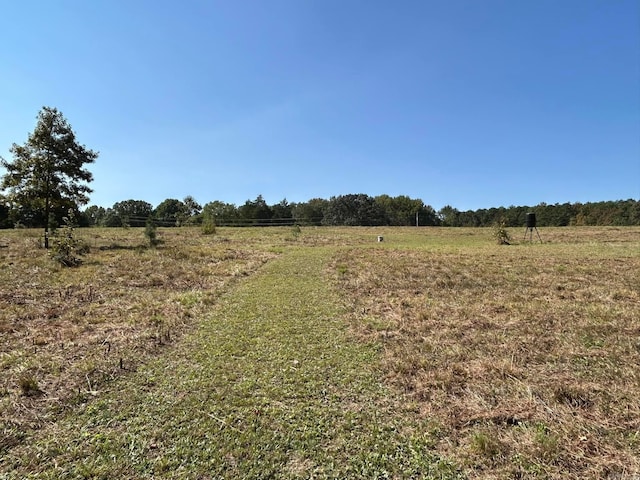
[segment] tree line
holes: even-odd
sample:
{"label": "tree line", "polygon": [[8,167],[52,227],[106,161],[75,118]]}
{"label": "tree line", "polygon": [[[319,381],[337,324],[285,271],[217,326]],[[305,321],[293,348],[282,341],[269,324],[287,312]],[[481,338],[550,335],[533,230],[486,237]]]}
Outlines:
{"label": "tree line", "polygon": [[[373,197],[365,194],[346,194],[332,197],[328,199],[315,198],[305,202],[289,202],[285,199],[269,206],[261,195],[240,205],[215,200],[201,206],[191,195],[181,199],[166,199],[156,206],[142,200],[128,200],[117,202],[110,208],[92,205],[83,210],[79,209],[74,213],[80,227],[143,227],[151,220],[155,225],[164,227],[199,225],[208,222],[217,226],[283,226],[290,225],[313,226],[438,226],[453,227],[490,227],[500,223],[508,227],[520,227],[526,225],[526,213],[535,213],[538,227],[567,226],[627,226],[640,225],[640,202],[634,199],[585,203],[541,204],[533,206],[514,206],[462,211],[450,206],[446,206],[437,211],[421,200],[402,195],[394,197],[383,195]],[[43,219],[32,215],[22,217],[23,209],[14,209],[0,201],[0,228],[13,228],[17,226],[42,227]],[[53,215],[49,222],[51,230],[62,223],[63,211]]]}
{"label": "tree line", "polygon": [[504,221],[505,226],[510,227],[525,226],[527,213],[535,213],[538,226],[544,227],[561,226],[640,226],[640,201],[629,199],[625,200],[578,203],[551,204],[541,203],[535,206],[516,206],[460,211],[448,205],[437,212],[442,226],[467,227],[488,227]]}
{"label": "tree line", "polygon": [[169,226],[196,225],[209,222],[219,226],[336,225],[369,226],[384,225],[438,225],[438,219],[435,210],[418,199],[412,199],[407,196],[392,197],[385,195],[374,197],[364,194],[350,194],[332,197],[328,200],[319,198],[312,199],[306,202],[289,202],[285,199],[273,205],[267,204],[262,195],[239,206],[221,201],[213,201],[202,206],[190,196],[182,200],[174,199],[166,199],[154,208],[150,203],[139,200],[128,200],[116,203],[110,208],[91,206],[80,213],[84,225],[112,227],[123,226],[143,226],[150,218],[159,226]]}
{"label": "tree line", "polygon": [[490,227],[503,222],[506,227],[518,227],[526,225],[526,213],[535,213],[539,227],[563,226],[627,226],[640,225],[640,202],[633,199],[587,203],[541,204],[534,206],[516,206],[460,211],[450,206],[446,206],[437,211],[421,200],[402,195],[394,197],[383,195],[373,197],[365,194],[346,194],[332,197],[328,199],[315,198],[305,202],[289,202],[285,199],[273,205],[267,204],[261,195],[239,206],[221,201],[213,201],[201,206],[190,195],[183,200],[167,199],[154,208],[148,202],[132,200],[116,203],[110,208],[92,206],[80,213],[84,226],[143,226],[150,217],[159,226],[199,225],[208,221],[218,226],[275,226],[279,225],[336,226],[440,226],[463,227]]}
{"label": "tree line", "polygon": [[156,226],[208,225],[229,226],[321,225],[338,226],[425,226],[485,227],[497,224],[510,227],[525,225],[526,213],[536,213],[539,226],[594,225],[640,225],[640,202],[632,199],[591,203],[540,204],[535,206],[515,206],[463,211],[448,205],[438,211],[421,200],[404,196],[353,194],[334,196],[328,199],[314,198],[305,202],[290,203],[285,199],[270,206],[261,195],[239,206],[221,201],[212,201],[202,206],[191,195],[181,199],[166,199],[155,207],[146,201],[133,199],[116,202],[112,207],[91,206],[82,209],[88,202],[91,189],[87,184],[94,178],[84,166],[98,159],[98,154],[77,142],[75,134],[64,116],[55,108],[43,107],[38,116],[36,126],[23,145],[13,144],[10,150],[13,155],[12,162],[0,157],[0,164],[8,171],[0,180],[0,228],[31,227],[44,227],[45,247],[48,247],[48,234],[71,217],[81,226],[138,227],[151,223]]}

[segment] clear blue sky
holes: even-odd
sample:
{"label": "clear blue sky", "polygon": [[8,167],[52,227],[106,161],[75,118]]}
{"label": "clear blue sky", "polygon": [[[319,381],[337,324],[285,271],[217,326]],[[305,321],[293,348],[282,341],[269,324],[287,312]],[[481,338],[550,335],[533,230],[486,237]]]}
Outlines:
{"label": "clear blue sky", "polygon": [[135,199],[157,204],[167,198],[195,197],[202,204],[216,199],[239,205],[262,194],[268,204],[353,193],[407,195],[438,208],[449,204],[461,210],[513,205],[640,199],[640,0],[97,0],[0,0],[0,155],[9,160],[11,143],[24,143],[42,106],[58,107],[72,125],[81,143],[101,153],[94,166],[91,203],[107,207],[120,200]]}

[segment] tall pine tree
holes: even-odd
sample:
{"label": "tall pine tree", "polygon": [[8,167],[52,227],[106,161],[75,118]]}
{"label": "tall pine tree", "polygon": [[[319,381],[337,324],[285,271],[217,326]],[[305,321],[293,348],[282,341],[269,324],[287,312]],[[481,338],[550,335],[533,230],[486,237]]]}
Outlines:
{"label": "tall pine tree", "polygon": [[99,153],[88,149],[83,145],[78,143],[70,124],[56,108],[43,107],[38,115],[35,130],[29,136],[24,145],[13,144],[10,150],[13,156],[13,162],[0,157],[0,163],[7,171],[0,184],[0,188],[9,192],[8,196],[12,205],[16,206],[25,212],[31,212],[33,222],[45,227],[45,248],[49,248],[49,218],[51,213],[58,211],[65,211],[70,208],[77,209],[88,202],[88,194],[93,191],[85,184],[93,180],[93,175],[83,166],[95,162]]}

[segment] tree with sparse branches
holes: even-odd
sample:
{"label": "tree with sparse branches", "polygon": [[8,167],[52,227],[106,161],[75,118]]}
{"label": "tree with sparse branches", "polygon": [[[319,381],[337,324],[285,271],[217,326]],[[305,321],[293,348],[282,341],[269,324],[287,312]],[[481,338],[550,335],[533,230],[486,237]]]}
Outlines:
{"label": "tree with sparse branches", "polygon": [[71,127],[60,111],[55,108],[43,107],[38,115],[36,126],[24,145],[13,144],[10,151],[13,155],[13,162],[0,157],[0,163],[7,171],[0,184],[1,190],[8,190],[8,197],[13,204],[24,210],[39,213],[34,221],[45,228],[44,247],[49,249],[49,216],[55,212],[66,212],[70,208],[77,209],[88,202],[88,194],[93,191],[85,184],[93,180],[93,175],[83,166],[94,162],[98,156],[98,152],[93,151],[78,143]]}

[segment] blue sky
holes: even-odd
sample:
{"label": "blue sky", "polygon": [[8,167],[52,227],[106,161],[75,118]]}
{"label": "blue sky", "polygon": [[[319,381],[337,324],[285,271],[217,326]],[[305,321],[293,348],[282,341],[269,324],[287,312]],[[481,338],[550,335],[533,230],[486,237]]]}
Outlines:
{"label": "blue sky", "polygon": [[640,198],[640,3],[636,0],[351,0],[56,0],[0,0],[3,12],[0,23],[0,155],[9,160],[11,143],[24,144],[42,105],[59,108],[73,127],[80,142],[101,154],[91,169],[94,175],[91,203],[107,207],[120,200],[135,199],[157,204],[167,198],[195,197],[202,204],[218,199],[239,205],[261,194],[270,205],[286,198],[292,203],[350,193],[409,195],[438,209],[448,204],[461,210],[505,206]]}

